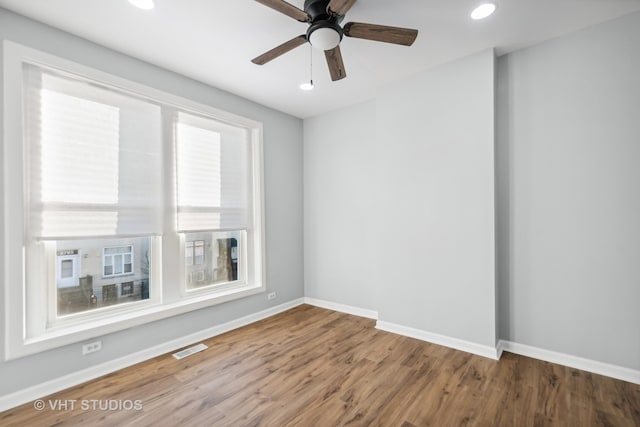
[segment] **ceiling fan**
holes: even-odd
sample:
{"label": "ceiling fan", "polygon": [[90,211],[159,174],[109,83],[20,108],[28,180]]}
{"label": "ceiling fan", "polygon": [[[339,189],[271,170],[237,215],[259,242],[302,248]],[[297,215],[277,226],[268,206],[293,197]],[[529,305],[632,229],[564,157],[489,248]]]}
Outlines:
{"label": "ceiling fan", "polygon": [[339,44],[344,36],[409,46],[414,43],[419,30],[355,22],[348,22],[344,26],[340,26],[348,10],[355,4],[356,0],[304,0],[304,11],[283,0],[255,0],[262,4],[297,20],[310,24],[305,34],[300,35],[272,49],[253,59],[252,62],[258,65],[262,65],[308,42],[314,47],[324,51],[332,80],[336,81],[345,78],[346,74]]}

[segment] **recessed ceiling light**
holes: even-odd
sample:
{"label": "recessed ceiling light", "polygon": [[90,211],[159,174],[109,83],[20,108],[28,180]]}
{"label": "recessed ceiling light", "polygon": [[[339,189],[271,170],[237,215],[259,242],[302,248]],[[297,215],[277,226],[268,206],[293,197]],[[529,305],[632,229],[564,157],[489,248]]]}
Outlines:
{"label": "recessed ceiling light", "polygon": [[486,3],[482,4],[473,10],[471,14],[471,19],[478,20],[486,18],[492,14],[493,14],[496,9],[496,5],[492,3]]}
{"label": "recessed ceiling light", "polygon": [[130,3],[135,6],[141,9],[146,10],[150,10],[154,8],[154,0],[129,0]]}

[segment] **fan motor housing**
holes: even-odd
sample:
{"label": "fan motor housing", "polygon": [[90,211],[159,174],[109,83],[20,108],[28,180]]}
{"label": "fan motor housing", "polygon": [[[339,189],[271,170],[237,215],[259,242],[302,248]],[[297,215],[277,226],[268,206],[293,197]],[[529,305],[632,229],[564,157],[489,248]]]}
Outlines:
{"label": "fan motor housing", "polygon": [[339,36],[339,40],[342,40],[343,36],[343,31],[339,24],[343,20],[344,16],[335,15],[331,15],[328,10],[328,5],[330,0],[305,0],[304,7],[304,11],[311,17],[310,24],[306,34],[308,41],[311,41],[311,34],[318,29],[330,29],[336,32]]}
{"label": "fan motor housing", "polygon": [[311,18],[311,23],[313,23],[322,20],[330,20],[338,24],[344,19],[344,16],[335,14],[329,14],[328,7],[330,0],[305,0],[304,5],[304,10]]}
{"label": "fan motor housing", "polygon": [[329,3],[329,0],[305,0],[304,5],[304,10],[311,18],[311,22],[315,22],[317,20],[324,20],[330,17],[327,11],[327,7]]}

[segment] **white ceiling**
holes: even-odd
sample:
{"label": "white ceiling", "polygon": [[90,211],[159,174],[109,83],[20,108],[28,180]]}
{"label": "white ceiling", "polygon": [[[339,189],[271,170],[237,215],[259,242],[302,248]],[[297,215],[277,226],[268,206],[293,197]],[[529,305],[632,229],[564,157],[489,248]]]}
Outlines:
{"label": "white ceiling", "polygon": [[[359,0],[349,12],[344,22],[355,21],[419,29],[418,37],[412,48],[345,37],[340,45],[348,78],[332,83],[322,52],[314,52],[314,91],[303,92],[297,86],[309,77],[309,47],[302,46],[261,67],[250,62],[252,58],[306,31],[306,25],[251,0],[157,0],[154,11],[142,11],[131,6],[127,0],[0,0],[0,6],[130,55],[301,118],[309,117],[373,98],[378,86],[493,46],[501,54],[623,15],[640,10],[640,0],[495,0],[498,6],[496,13],[485,21],[472,21],[468,14],[481,0]],[[294,5],[302,9],[304,0],[289,0]]]}

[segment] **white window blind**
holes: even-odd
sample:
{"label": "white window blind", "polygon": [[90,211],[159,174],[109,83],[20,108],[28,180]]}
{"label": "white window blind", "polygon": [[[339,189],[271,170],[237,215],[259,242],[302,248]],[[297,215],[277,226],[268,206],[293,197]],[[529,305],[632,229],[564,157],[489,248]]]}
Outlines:
{"label": "white window blind", "polygon": [[175,128],[176,138],[177,204],[177,226],[178,232],[251,229],[253,225],[252,184],[252,160],[247,129],[190,114],[178,112]]}
{"label": "white window blind", "polygon": [[162,230],[161,217],[161,108],[156,104],[69,76],[32,65],[24,65],[25,85],[25,118],[28,152],[28,231],[35,239],[58,240],[81,237],[101,237],[160,234]]}

